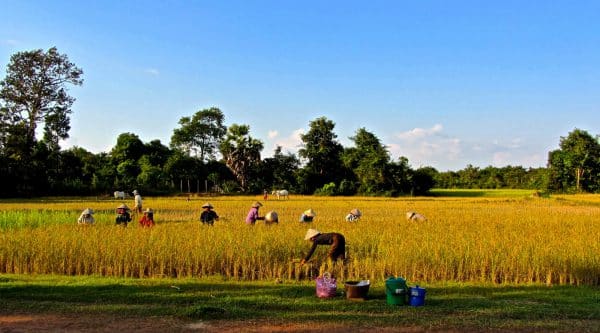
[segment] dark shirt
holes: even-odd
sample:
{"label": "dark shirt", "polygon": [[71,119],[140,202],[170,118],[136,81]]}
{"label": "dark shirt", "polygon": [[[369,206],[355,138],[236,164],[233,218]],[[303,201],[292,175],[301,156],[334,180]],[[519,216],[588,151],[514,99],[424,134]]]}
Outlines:
{"label": "dark shirt", "polygon": [[215,220],[219,218],[216,212],[211,210],[207,210],[209,211],[203,211],[200,216],[200,221],[204,224],[208,224],[212,225],[213,224]]}
{"label": "dark shirt", "polygon": [[345,240],[344,236],[338,233],[325,233],[317,235],[313,239],[313,243],[311,248],[308,253],[303,260],[308,261],[313,254],[316,249],[318,245],[332,245],[328,255],[331,259],[335,260],[342,255],[342,260],[345,253]]}
{"label": "dark shirt", "polygon": [[117,214],[116,220],[116,224],[118,225],[122,224],[127,227],[127,223],[131,221],[132,220],[130,215],[128,212],[124,212],[126,213]]}

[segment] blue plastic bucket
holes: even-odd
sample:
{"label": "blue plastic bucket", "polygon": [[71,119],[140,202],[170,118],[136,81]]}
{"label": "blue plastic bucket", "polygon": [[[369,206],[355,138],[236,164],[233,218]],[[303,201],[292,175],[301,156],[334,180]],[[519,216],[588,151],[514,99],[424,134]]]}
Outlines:
{"label": "blue plastic bucket", "polygon": [[409,288],[409,305],[412,306],[422,306],[424,305],[426,290],[425,288],[420,288],[417,284],[417,286]]}

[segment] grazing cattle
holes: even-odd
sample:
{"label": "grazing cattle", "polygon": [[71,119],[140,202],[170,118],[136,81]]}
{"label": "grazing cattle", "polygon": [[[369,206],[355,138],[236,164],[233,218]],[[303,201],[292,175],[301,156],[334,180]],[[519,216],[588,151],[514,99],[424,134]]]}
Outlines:
{"label": "grazing cattle", "polygon": [[419,213],[412,211],[410,211],[406,213],[406,218],[408,221],[421,222],[427,221],[427,218],[423,215]]}
{"label": "grazing cattle", "polygon": [[277,197],[277,199],[288,199],[289,193],[287,190],[274,190],[272,193],[272,195],[276,195]]}
{"label": "grazing cattle", "polygon": [[124,199],[125,197],[125,192],[123,191],[115,191],[114,194],[114,198],[117,199]]}

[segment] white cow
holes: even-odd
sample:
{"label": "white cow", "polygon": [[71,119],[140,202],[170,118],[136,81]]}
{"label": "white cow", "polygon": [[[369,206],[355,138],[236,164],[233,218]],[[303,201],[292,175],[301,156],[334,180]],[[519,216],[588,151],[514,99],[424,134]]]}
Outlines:
{"label": "white cow", "polygon": [[427,218],[423,215],[419,213],[412,211],[410,211],[406,213],[406,218],[408,221],[419,222],[423,222],[427,221]]}
{"label": "white cow", "polygon": [[115,191],[114,194],[114,198],[117,199],[124,199],[125,197],[125,192],[123,191]]}
{"label": "white cow", "polygon": [[287,199],[288,199],[289,193],[287,190],[274,190],[273,192],[272,190],[272,195],[276,195],[277,197],[277,199],[282,199],[280,198]]}

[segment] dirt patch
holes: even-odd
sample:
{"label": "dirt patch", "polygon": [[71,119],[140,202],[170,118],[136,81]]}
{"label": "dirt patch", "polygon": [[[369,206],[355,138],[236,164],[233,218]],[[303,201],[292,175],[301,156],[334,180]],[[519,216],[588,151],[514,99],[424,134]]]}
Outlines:
{"label": "dirt patch", "polygon": [[130,317],[122,318],[103,314],[94,316],[88,314],[79,316],[59,314],[12,314],[8,315],[0,315],[0,332],[82,332],[164,332],[217,332],[221,333],[258,332],[319,332],[338,333],[351,331],[356,332],[424,332],[425,330],[418,328],[362,327],[349,327],[335,324],[303,323],[273,323],[265,321],[192,321],[166,317]]}

